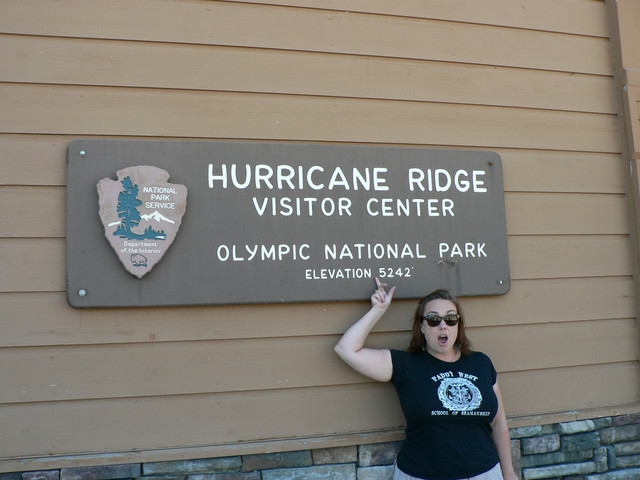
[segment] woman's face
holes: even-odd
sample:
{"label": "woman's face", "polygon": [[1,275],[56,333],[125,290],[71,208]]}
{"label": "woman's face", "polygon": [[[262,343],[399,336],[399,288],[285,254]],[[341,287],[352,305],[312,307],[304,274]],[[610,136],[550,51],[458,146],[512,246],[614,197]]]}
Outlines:
{"label": "woman's face", "polygon": [[[438,326],[434,327],[429,326],[426,320],[422,320],[421,329],[425,337],[428,351],[436,356],[441,355],[448,355],[453,351],[458,333],[458,323],[454,326],[448,326],[443,319]],[[457,309],[454,303],[448,300],[440,299],[436,299],[427,303],[424,309],[423,316],[436,315],[443,317],[449,314],[457,314]]]}

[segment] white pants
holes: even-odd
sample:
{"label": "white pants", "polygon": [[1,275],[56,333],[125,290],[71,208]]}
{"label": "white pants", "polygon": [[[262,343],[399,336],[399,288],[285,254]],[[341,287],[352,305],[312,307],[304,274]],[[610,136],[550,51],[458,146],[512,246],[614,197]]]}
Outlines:
{"label": "white pants", "polygon": [[[490,470],[479,475],[471,477],[467,477],[459,480],[504,480],[501,471],[500,465],[499,463]],[[394,472],[393,480],[423,480],[416,477],[411,476],[401,471],[396,464]]]}

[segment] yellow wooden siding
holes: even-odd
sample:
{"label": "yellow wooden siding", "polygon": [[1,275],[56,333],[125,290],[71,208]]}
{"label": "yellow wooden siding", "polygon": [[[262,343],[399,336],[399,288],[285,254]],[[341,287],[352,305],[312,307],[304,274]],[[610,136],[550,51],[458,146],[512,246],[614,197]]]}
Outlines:
{"label": "yellow wooden siding", "polygon": [[[6,14],[0,20],[0,32],[7,33],[71,37],[186,43],[204,45],[223,45],[402,58],[448,61],[610,75],[607,38],[568,34],[529,29],[498,28],[475,24],[396,16],[387,16],[308,8],[292,8],[254,4],[184,0],[178,9],[173,1],[137,0],[134,5],[125,0],[102,2],[92,5],[88,16],[85,3],[80,0],[67,1],[63,6],[43,1],[24,2],[13,0],[5,3]],[[583,4],[594,0],[584,0],[576,5],[573,14],[580,15]],[[601,14],[606,19],[604,7]]]}
{"label": "yellow wooden siding", "polygon": [[[2,406],[0,420],[7,428],[6,456],[20,456],[25,454],[25,446],[13,441],[28,436],[31,440],[29,449],[34,451],[47,450],[54,454],[69,453],[82,453],[104,449],[115,452],[139,449],[141,445],[154,448],[166,448],[224,444],[232,437],[244,440],[261,439],[265,450],[269,449],[270,439],[306,437],[311,430],[318,436],[332,435],[335,431],[374,431],[402,424],[402,415],[393,392],[388,385],[358,385],[350,387],[339,386],[316,389],[273,390],[266,392],[251,392],[170,396],[161,398],[115,399]],[[57,438],[54,442],[38,434],[44,426],[55,431]],[[291,444],[292,450],[301,448],[300,439]],[[82,431],[94,432],[94,435],[80,435]]]}
{"label": "yellow wooden siding", "polygon": [[[63,294],[55,292],[34,293],[0,294],[6,318],[0,344],[7,347],[136,343],[150,342],[298,337],[304,335],[329,335],[342,331],[361,314],[363,306],[360,302],[344,302],[336,304],[295,304],[284,306],[252,306],[190,307],[186,316],[183,308],[144,309],[74,310],[67,308]],[[465,298],[465,310],[472,328],[491,326],[551,324],[577,321],[633,318],[635,313],[633,303],[634,298],[633,282],[626,276],[604,277],[515,281],[509,294],[500,298],[498,302],[487,302],[485,298]],[[393,332],[406,331],[414,306],[413,301],[399,301],[394,304],[395,314],[378,327],[377,331]],[[180,315],[180,328],[176,330],[175,319]],[[539,306],[543,304],[547,313],[542,314]],[[299,318],[299,322],[291,322],[291,318]]]}
{"label": "yellow wooden siding", "polygon": [[[355,12],[359,12],[430,19],[436,19],[478,24],[491,25],[607,37],[609,32],[604,10],[605,6],[604,1],[565,0],[561,2],[554,0],[540,0],[536,2],[514,2],[510,0],[492,0],[491,7],[474,0],[449,0],[445,2],[438,0],[415,0],[391,3],[384,0],[259,0],[259,4],[282,5]],[[242,2],[245,0],[229,0]]]}
{"label": "yellow wooden siding", "polygon": [[[35,36],[1,35],[0,56],[4,59],[0,72],[5,81],[49,84],[119,86],[211,91],[260,92],[302,95],[389,99],[572,110],[600,113],[615,113],[615,103],[610,91],[610,78],[603,76],[553,72],[482,65],[456,64],[417,60],[334,54],[311,55],[307,52],[270,50],[216,46],[163,44],[127,41],[94,40]],[[114,72],[113,57],[117,59],[118,70]],[[291,64],[297,67],[291,72]]]}
{"label": "yellow wooden siding", "polygon": [[[510,186],[509,191],[546,192],[625,193],[619,154],[603,154],[584,152],[545,151],[506,149],[494,148],[502,156],[504,181]],[[0,149],[3,153],[3,166],[6,160],[7,169],[0,178],[0,185],[51,185],[64,186],[66,171],[66,147],[73,137],[53,135],[44,136],[32,135],[0,135]]]}
{"label": "yellow wooden siding", "polygon": [[[256,439],[263,441],[265,450],[269,449],[269,441],[281,438],[305,438],[311,430],[318,436],[329,436],[337,432],[371,432],[402,425],[402,415],[394,393],[388,385],[357,384],[350,386],[269,390],[265,392],[251,392],[167,396],[159,398],[114,399],[5,405],[0,412],[0,420],[5,427],[3,450],[10,458],[44,450],[54,455],[84,453],[103,450],[118,452],[139,449],[141,444],[151,449],[227,444],[230,437],[249,440]],[[551,398],[566,411],[576,407],[576,398],[580,398],[579,407],[598,407],[609,401],[622,403],[635,393],[637,385],[628,379],[637,373],[635,362],[574,368],[556,368],[548,372],[507,373],[501,376],[502,389],[506,389],[505,402],[510,401],[516,413],[527,412],[541,404],[549,404]],[[524,384],[527,384],[527,396],[513,395]],[[56,432],[55,437],[41,434],[44,427]],[[30,438],[29,444],[24,446],[24,437]],[[297,444],[292,449],[300,449],[300,439]]]}
{"label": "yellow wooden siding", "polygon": [[191,137],[206,138],[213,134],[222,138],[247,139],[299,140],[349,142],[357,138],[364,142],[443,145],[474,145],[479,147],[534,148],[611,153],[618,151],[617,122],[615,115],[486,106],[365,99],[240,93],[76,86],[5,84],[0,92],[0,101],[5,107],[0,122],[0,130],[7,133],[67,134],[75,135]]}
{"label": "yellow wooden siding", "polygon": [[[141,344],[42,347],[26,349],[5,349],[0,352],[0,363],[16,362],[21,379],[20,385],[10,382],[16,371],[0,373],[0,382],[5,386],[0,393],[0,403],[9,403],[118,398],[254,391],[319,387],[369,381],[349,370],[340,368],[339,359],[325,354],[337,340],[334,336],[316,336],[309,338],[259,339]],[[609,363],[628,362],[636,353],[635,324],[634,319],[618,319],[559,323],[493,327],[470,329],[477,347],[484,349],[499,344],[506,345],[491,356],[503,373],[548,369],[558,367],[583,367]],[[408,339],[406,332],[372,334],[371,345],[404,348]]]}
{"label": "yellow wooden siding", "polygon": [[[76,137],[254,140],[381,144],[496,150],[503,160],[512,288],[507,296],[464,299],[472,341],[495,360],[511,422],[566,411],[588,411],[638,402],[640,398],[637,333],[629,233],[605,8],[601,1],[501,0],[488,9],[471,0],[406,0],[398,2],[343,0],[239,2],[153,0],[83,1],[11,0],[0,5],[0,210],[0,385],[0,471],[17,470],[22,458],[51,457],[38,465],[55,465],[62,456],[137,451],[157,459],[182,458],[191,454],[298,449],[301,439],[325,446],[386,438],[402,426],[402,416],[391,387],[372,383],[342,365],[331,349],[341,333],[367,309],[367,302],[213,307],[73,310],[65,302],[65,203],[66,145]],[[404,347],[414,302],[397,301],[370,339],[373,346]]]}

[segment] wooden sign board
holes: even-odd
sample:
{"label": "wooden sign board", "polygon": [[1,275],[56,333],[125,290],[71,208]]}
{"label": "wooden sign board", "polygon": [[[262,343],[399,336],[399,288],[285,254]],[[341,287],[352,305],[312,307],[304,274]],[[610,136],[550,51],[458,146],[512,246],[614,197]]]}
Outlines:
{"label": "wooden sign board", "polygon": [[[73,307],[198,305],[366,300],[375,286],[374,276],[398,287],[396,298],[417,298],[442,286],[461,296],[505,294],[510,285],[501,158],[494,152],[397,147],[272,143],[91,140],[75,140],[68,147],[67,218],[67,299]],[[168,174],[172,183],[188,189],[188,200],[176,238],[153,269],[140,278],[126,270],[111,246],[99,212],[98,183],[107,179],[118,181],[118,170],[145,166],[157,167]],[[120,187],[124,193],[140,192],[136,203],[147,217],[158,217],[171,203],[170,188],[139,185],[132,181]],[[130,256],[141,262],[138,250]]]}

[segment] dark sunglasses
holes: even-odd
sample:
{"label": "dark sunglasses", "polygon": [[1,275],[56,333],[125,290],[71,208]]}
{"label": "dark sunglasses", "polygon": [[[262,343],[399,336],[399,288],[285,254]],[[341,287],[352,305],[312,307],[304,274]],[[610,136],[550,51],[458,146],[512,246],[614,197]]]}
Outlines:
{"label": "dark sunglasses", "polygon": [[443,317],[436,315],[431,315],[423,316],[423,320],[425,320],[430,327],[438,327],[443,319],[447,325],[451,327],[457,325],[460,318],[460,314],[448,314]]}

